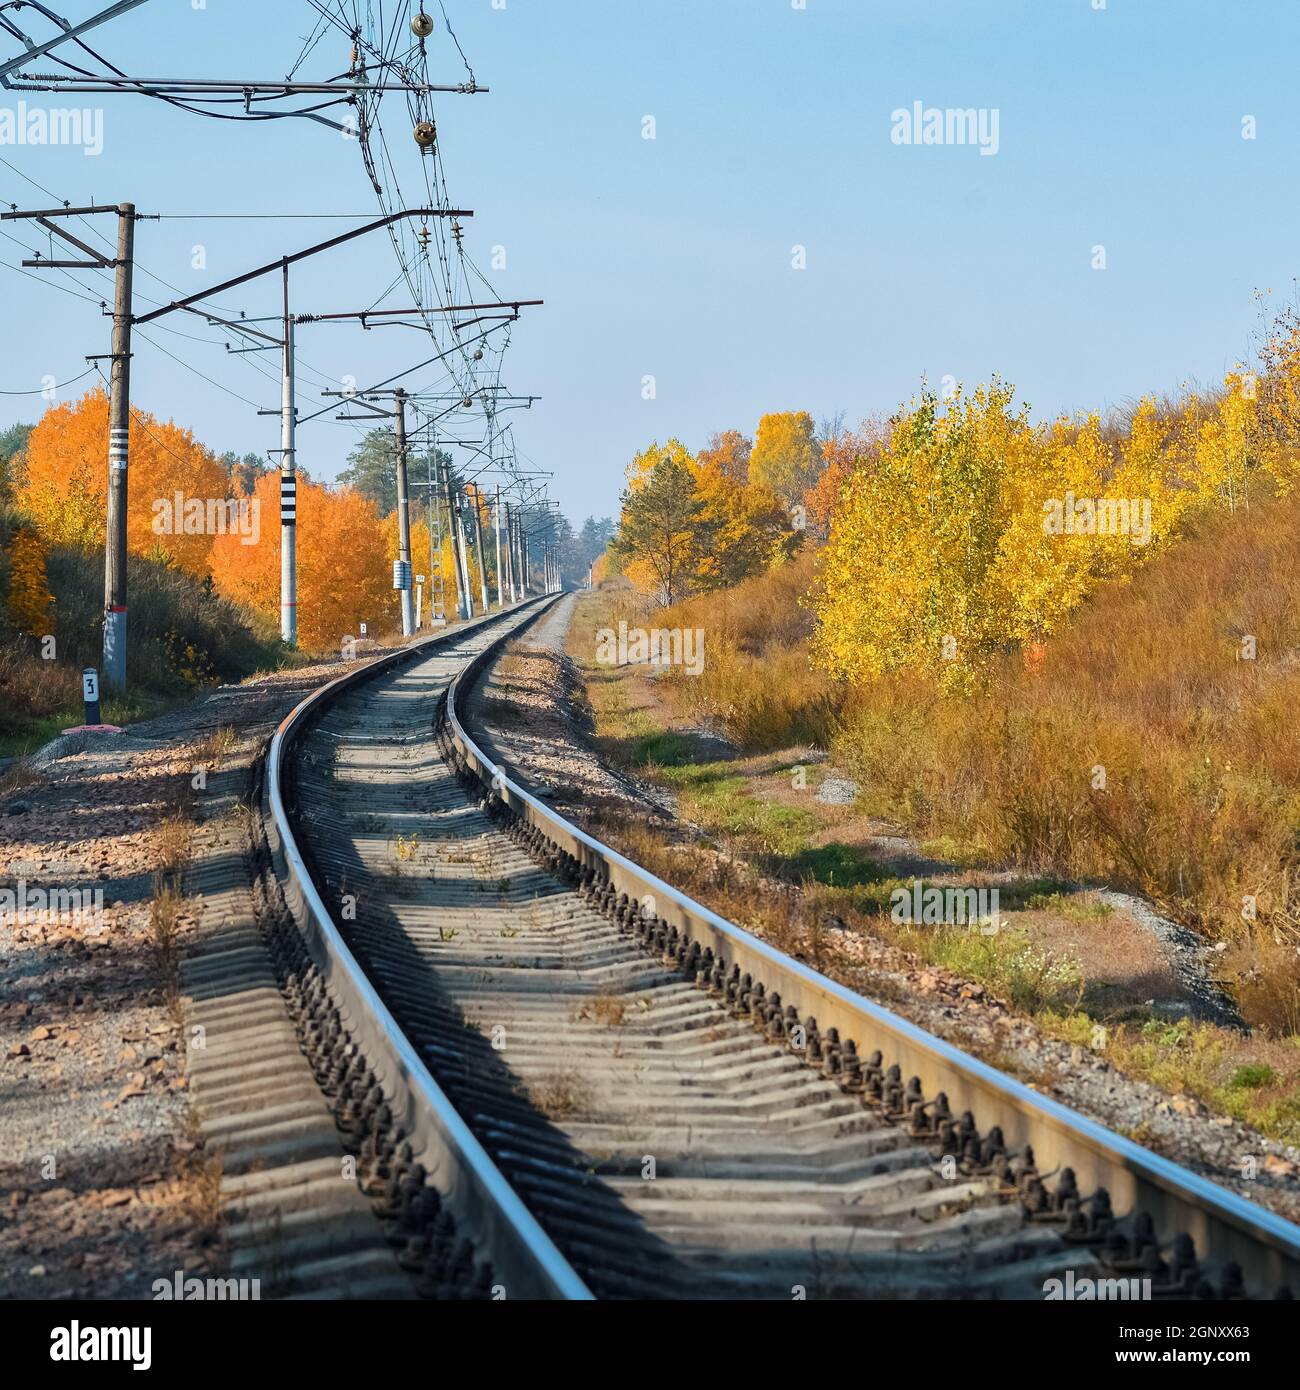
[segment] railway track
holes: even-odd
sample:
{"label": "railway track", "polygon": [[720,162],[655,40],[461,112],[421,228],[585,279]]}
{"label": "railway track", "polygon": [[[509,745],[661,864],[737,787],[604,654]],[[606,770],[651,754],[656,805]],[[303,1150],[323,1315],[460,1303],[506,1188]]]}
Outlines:
{"label": "railway track", "polygon": [[262,794],[268,942],[299,1038],[389,1246],[417,1295],[442,1297],[1039,1298],[1052,1279],[1149,1279],[1153,1298],[1275,1297],[1300,1288],[1300,1228],[1084,1119],[744,933],[569,824],[489,762],[459,718],[457,697],[507,638],[543,610],[544,599],[397,653],[311,696],[282,723],[270,746]]}

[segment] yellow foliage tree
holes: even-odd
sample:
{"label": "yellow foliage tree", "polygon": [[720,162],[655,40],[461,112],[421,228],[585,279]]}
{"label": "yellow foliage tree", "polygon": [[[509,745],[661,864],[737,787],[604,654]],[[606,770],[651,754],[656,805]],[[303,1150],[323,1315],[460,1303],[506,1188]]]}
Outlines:
{"label": "yellow foliage tree", "polygon": [[45,547],[40,537],[27,527],[14,532],[11,540],[6,605],[10,623],[18,631],[34,637],[45,637],[51,631],[50,612],[54,600],[49,590],[45,564]]}
{"label": "yellow foliage tree", "polygon": [[1233,372],[1225,379],[1225,393],[1216,412],[1201,425],[1196,441],[1195,464],[1195,483],[1202,497],[1219,501],[1231,511],[1249,505],[1250,477],[1261,465],[1267,442],[1259,426],[1255,377]]}
{"label": "yellow foliage tree", "polygon": [[671,438],[663,447],[656,441],[634,456],[625,469],[625,477],[628,489],[634,492],[643,487],[658,464],[666,457],[678,464],[691,469],[695,467],[695,458],[677,438]]}
{"label": "yellow foliage tree", "polygon": [[816,481],[822,466],[821,449],[816,439],[813,421],[807,411],[766,413],[760,419],[748,467],[749,481],[764,483],[790,506],[798,505]]}

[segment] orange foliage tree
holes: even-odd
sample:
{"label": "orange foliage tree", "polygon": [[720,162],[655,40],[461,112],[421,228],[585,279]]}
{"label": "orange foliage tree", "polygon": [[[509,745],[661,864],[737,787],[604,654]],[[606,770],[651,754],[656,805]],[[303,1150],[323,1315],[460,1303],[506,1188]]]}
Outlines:
{"label": "orange foliage tree", "polygon": [[[199,577],[206,575],[213,538],[208,516],[228,493],[228,479],[216,458],[185,429],[133,409],[129,425],[128,551],[140,555],[164,553],[179,567]],[[33,429],[27,442],[25,478],[17,499],[48,544],[91,549],[102,548],[105,534],[108,443],[108,399],[101,388],[77,401],[50,408]],[[177,508],[177,492],[188,503],[196,499],[203,505],[201,530],[186,522],[185,507]]]}
{"label": "orange foliage tree", "polygon": [[[331,491],[298,475],[297,600],[300,645],[313,651],[338,647],[345,637],[358,635],[360,621],[369,622],[371,634],[392,627],[398,610],[382,525],[373,503],[351,489]],[[259,506],[260,526],[256,544],[244,544],[244,538],[230,533],[216,537],[210,554],[214,583],[224,593],[273,621],[278,620],[280,592],[279,474],[271,472],[258,480],[253,499]]]}

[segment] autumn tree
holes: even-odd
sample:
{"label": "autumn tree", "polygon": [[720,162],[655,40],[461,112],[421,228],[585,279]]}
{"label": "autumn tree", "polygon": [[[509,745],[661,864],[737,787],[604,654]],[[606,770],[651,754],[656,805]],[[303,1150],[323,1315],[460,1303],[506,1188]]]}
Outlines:
{"label": "autumn tree", "polygon": [[[337,649],[344,637],[357,635],[361,620],[372,624],[371,631],[393,626],[397,609],[382,527],[373,503],[352,488],[333,491],[300,478],[297,501],[298,533],[297,537],[298,621],[300,644],[309,650]],[[257,481],[254,495],[262,522],[256,544],[246,544],[235,534],[218,535],[212,547],[211,561],[214,584],[225,595],[278,622],[280,595],[279,475],[270,472]]]}
{"label": "autumn tree", "polygon": [[10,539],[6,606],[9,623],[18,631],[32,637],[41,637],[50,633],[50,611],[54,601],[49,589],[45,561],[45,547],[40,537],[31,528],[23,527],[14,531]]}
{"label": "autumn tree", "polygon": [[[127,544],[130,554],[160,556],[201,579],[208,571],[208,559],[214,538],[207,503],[225,502],[229,481],[213,454],[197,442],[189,430],[133,409],[129,420],[130,482],[127,513]],[[95,390],[76,402],[50,408],[32,430],[25,448],[25,478],[16,495],[48,544],[101,550],[105,538],[108,441],[108,400],[103,390]],[[195,524],[196,512],[176,507],[178,492],[184,502],[198,502],[202,525]]]}
{"label": "autumn tree", "polygon": [[941,413],[936,395],[929,392],[895,423],[888,445],[872,469],[853,472],[846,485],[843,504],[834,514],[817,603],[816,656],[831,673],[857,681],[907,667],[931,670],[958,685],[1002,637],[1006,627],[1005,595],[995,577],[1000,538],[1009,521],[1012,500],[1005,485],[1007,475],[1033,463],[1034,434],[1023,410],[1013,408],[1011,389],[996,381],[968,398],[959,396]]}
{"label": "autumn tree", "polygon": [[831,516],[841,500],[844,488],[852,472],[857,468],[870,467],[884,445],[885,431],[879,420],[866,420],[855,430],[845,430],[840,422],[822,422],[820,443],[823,467],[815,482],[804,494],[803,502],[805,523],[809,532],[821,541],[829,537]]}
{"label": "autumn tree", "polygon": [[227,451],[217,460],[227,475],[229,493],[233,495],[252,497],[259,478],[271,470],[272,465],[262,456],[252,452],[245,453],[242,457],[232,451]]}
{"label": "autumn tree", "polygon": [[704,591],[730,586],[764,570],[784,555],[783,544],[794,536],[790,517],[782,501],[768,484],[761,482],[744,483],[737,479],[726,458],[705,450],[694,469],[695,493],[700,505],[701,532],[692,575],[692,587]]}
{"label": "autumn tree", "polygon": [[11,500],[15,487],[21,482],[24,449],[33,426],[19,423],[0,431],[0,503]]}
{"label": "autumn tree", "polygon": [[732,429],[712,435],[707,446],[697,454],[697,462],[703,469],[715,469],[739,485],[744,486],[749,482],[749,465],[753,446],[751,440],[739,431]]}
{"label": "autumn tree", "polygon": [[761,417],[749,462],[750,480],[766,483],[789,506],[799,505],[816,480],[821,467],[821,451],[811,416],[806,411],[765,414]]}
{"label": "autumn tree", "polygon": [[703,505],[697,493],[693,472],[688,465],[666,452],[647,474],[643,473],[623,491],[619,535],[611,547],[619,556],[624,572],[640,587],[654,591],[661,603],[670,605],[687,592],[694,564],[703,540]]}
{"label": "autumn tree", "polygon": [[660,462],[667,457],[684,467],[691,468],[695,461],[689,450],[675,437],[662,446],[656,441],[634,456],[625,469],[625,479],[628,488],[634,491],[645,484]]}

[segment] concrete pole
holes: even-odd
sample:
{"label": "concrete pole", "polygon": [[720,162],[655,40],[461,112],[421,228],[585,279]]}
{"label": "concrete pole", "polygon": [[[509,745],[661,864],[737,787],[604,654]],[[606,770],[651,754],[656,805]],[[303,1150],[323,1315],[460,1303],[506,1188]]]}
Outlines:
{"label": "concrete pole", "polygon": [[442,546],[443,538],[441,501],[435,496],[435,479],[441,476],[436,470],[435,461],[437,457],[436,428],[431,424],[429,450],[426,459],[428,478],[428,520],[430,559],[429,570],[430,599],[429,606],[429,627],[443,626],[446,622],[445,603],[445,575],[442,568]]}
{"label": "concrete pole", "polygon": [[454,523],[459,542],[461,573],[466,611],[464,616],[468,619],[475,616],[474,602],[472,593],[466,530],[464,523],[462,500],[458,492],[455,497],[455,516]]}
{"label": "concrete pole", "polygon": [[286,261],[282,268],[283,296],[283,335],[281,423],[280,510],[281,514],[280,619],[281,639],[288,646],[295,648],[297,641],[296,586],[296,475],[295,426],[296,422],[293,323],[289,312],[288,265]]}
{"label": "concrete pole", "polygon": [[513,551],[513,519],[512,510],[508,502],[503,502],[505,533],[505,549],[508,581],[511,603],[517,602],[515,582],[515,569]]}
{"label": "concrete pole", "polygon": [[127,684],[127,523],[133,254],[135,206],[129,202],[118,206],[118,236],[110,372],[109,443],[102,664],[108,688],[123,694]]}
{"label": "concrete pole", "polygon": [[517,586],[517,568],[514,551],[514,510],[507,501],[504,505],[505,509],[506,539],[506,548],[510,594],[512,604],[518,601]]}
{"label": "concrete pole", "polygon": [[395,409],[394,418],[394,437],[396,456],[398,528],[398,558],[403,568],[403,587],[401,591],[401,615],[403,637],[414,635],[415,627],[411,573],[411,559],[409,497],[407,470],[407,446],[405,426],[405,393],[400,387],[394,394]]}
{"label": "concrete pole", "polygon": [[438,461],[436,465],[442,480],[449,532],[452,544],[457,596],[458,617],[463,620],[471,616],[468,607],[469,598],[468,585],[463,575],[460,532],[457,523],[456,511],[453,505],[450,478],[450,467]]}
{"label": "concrete pole", "polygon": [[489,602],[486,569],[486,557],[483,541],[481,507],[482,499],[479,488],[476,484],[472,501],[473,505],[476,536],[476,547],[480,568],[480,585],[482,606],[485,615],[489,610]]}
{"label": "concrete pole", "polygon": [[495,489],[495,502],[493,515],[495,538],[496,581],[498,609],[504,607],[501,547],[501,505],[500,488],[498,484]]}

